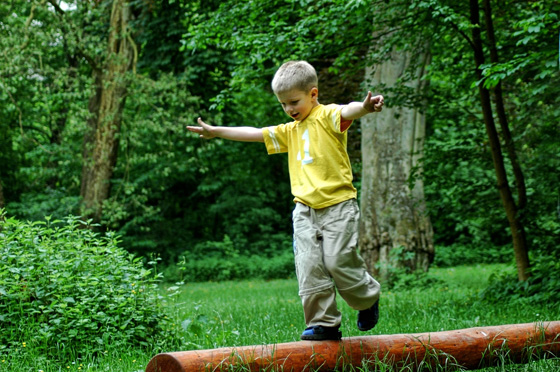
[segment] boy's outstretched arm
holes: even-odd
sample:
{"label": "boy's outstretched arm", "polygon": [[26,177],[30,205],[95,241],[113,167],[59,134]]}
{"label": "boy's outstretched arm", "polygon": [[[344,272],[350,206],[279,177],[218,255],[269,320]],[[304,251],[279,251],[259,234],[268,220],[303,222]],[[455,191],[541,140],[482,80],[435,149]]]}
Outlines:
{"label": "boy's outstretched arm", "polygon": [[354,120],[360,118],[365,115],[372,112],[377,112],[381,111],[384,104],[384,99],[382,95],[373,96],[369,90],[367,96],[363,102],[352,102],[344,106],[343,107],[341,113],[342,118],[346,120]]}
{"label": "boy's outstretched arm", "polygon": [[198,122],[199,126],[187,126],[187,129],[192,132],[199,134],[200,138],[209,139],[217,137],[235,141],[256,142],[264,142],[264,139],[261,128],[251,127],[228,127],[214,126],[207,124],[200,118],[198,118]]}

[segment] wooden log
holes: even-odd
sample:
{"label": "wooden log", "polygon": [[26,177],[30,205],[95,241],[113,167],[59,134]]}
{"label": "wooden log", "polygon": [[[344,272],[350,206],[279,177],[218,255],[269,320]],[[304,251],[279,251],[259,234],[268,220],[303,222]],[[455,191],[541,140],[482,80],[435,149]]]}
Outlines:
{"label": "wooden log", "polygon": [[324,371],[343,370],[345,366],[366,367],[378,362],[396,369],[407,367],[413,370],[437,364],[442,365],[448,369],[475,369],[501,362],[524,363],[533,359],[560,356],[560,321],[546,322],[481,327],[458,330],[428,333],[383,335],[344,338],[340,341],[307,341],[284,343],[272,345],[261,345],[164,353],[154,356],[147,365],[146,372],[189,372],[225,370],[232,367],[238,366],[245,370],[257,371],[264,370],[277,370],[297,372],[319,370]]}

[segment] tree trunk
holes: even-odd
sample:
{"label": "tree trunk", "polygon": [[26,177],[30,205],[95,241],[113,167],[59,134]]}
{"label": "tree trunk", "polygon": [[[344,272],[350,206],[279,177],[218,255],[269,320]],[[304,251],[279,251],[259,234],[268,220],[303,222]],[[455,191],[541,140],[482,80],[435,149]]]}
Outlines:
{"label": "tree trunk", "polygon": [[89,108],[91,116],[84,138],[81,195],[83,199],[82,214],[86,217],[91,217],[96,222],[101,220],[103,203],[110,195],[110,184],[117,158],[118,142],[118,135],[120,131],[122,111],[125,103],[127,87],[126,73],[132,68],[135,62],[134,45],[129,33],[128,24],[130,17],[130,10],[126,0],[114,0],[111,15],[107,57],[103,68],[99,69],[94,68],[94,73],[95,90],[89,102]]}
{"label": "tree trunk", "polygon": [[[520,213],[524,210],[527,204],[527,199],[525,179],[521,166],[518,160],[513,137],[510,131],[503,98],[501,81],[496,86],[493,90],[497,115],[501,130],[504,143],[509,159],[511,163],[516,185],[518,198],[517,203],[517,208]],[[490,0],[484,0],[484,6],[485,22],[487,31],[491,62],[495,64],[499,63],[498,51],[495,38]]]}
{"label": "tree trunk", "polygon": [[[497,185],[500,196],[505,209],[506,215],[510,226],[519,281],[526,281],[529,277],[529,270],[530,266],[525,233],[509,184],[500,142],[493,116],[491,103],[490,92],[480,83],[478,87],[486,130],[490,145],[493,162],[497,180]],[[478,0],[470,0],[470,18],[472,26],[472,38],[476,68],[477,80],[481,81],[483,77],[480,66],[484,64],[484,54],[481,36],[479,7]]]}
{"label": "tree trunk", "polygon": [[[434,257],[433,236],[431,223],[426,213],[421,168],[419,161],[422,155],[425,132],[425,117],[418,109],[405,107],[391,107],[391,102],[387,102],[389,107],[385,107],[382,112],[366,116],[361,120],[362,136],[362,153],[363,163],[362,178],[360,236],[360,249],[371,273],[378,276],[387,277],[388,273],[385,268],[395,265],[390,261],[390,252],[396,248],[401,249],[397,257],[397,266],[403,266],[413,270],[427,271]],[[369,67],[366,71],[366,77],[372,79],[371,84],[376,87],[381,84],[390,88],[396,84],[410,65],[412,55],[394,51],[390,59],[377,66],[374,73]],[[417,92],[423,88],[421,78],[430,57],[425,53],[421,58],[414,80],[410,81],[407,86]]]}

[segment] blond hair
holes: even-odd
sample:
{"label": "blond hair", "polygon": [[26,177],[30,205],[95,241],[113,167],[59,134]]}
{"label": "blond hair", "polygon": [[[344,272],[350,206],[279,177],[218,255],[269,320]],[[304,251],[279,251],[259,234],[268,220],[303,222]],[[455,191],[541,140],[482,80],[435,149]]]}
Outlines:
{"label": "blond hair", "polygon": [[316,71],[312,65],[305,61],[290,61],[285,63],[279,68],[275,74],[271,84],[273,90],[275,94],[282,93],[295,89],[307,92],[314,87],[318,88],[318,80]]}

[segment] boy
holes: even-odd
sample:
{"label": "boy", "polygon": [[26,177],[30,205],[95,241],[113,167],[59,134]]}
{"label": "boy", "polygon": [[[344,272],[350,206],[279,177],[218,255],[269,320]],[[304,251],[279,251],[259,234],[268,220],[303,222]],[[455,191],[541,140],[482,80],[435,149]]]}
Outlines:
{"label": "boy", "polygon": [[341,314],[337,308],[335,287],[349,306],[359,311],[357,325],[362,332],[372,329],[378,321],[378,304],[380,285],[367,272],[364,261],[357,252],[359,211],[356,199],[357,192],[352,183],[352,171],[346,148],[347,130],[352,121],[372,112],[380,112],[384,103],[382,95],[373,97],[370,91],[363,102],[353,102],[347,105],[321,105],[318,101],[318,81],[315,69],[306,61],[290,61],[282,65],[273,77],[272,88],[283,109],[294,121],[290,123],[265,128],[243,127],[214,127],[198,119],[199,126],[188,126],[187,129],[206,139],[217,137],[240,141],[264,142],[269,154],[288,152],[289,169],[292,193],[296,204],[293,215],[295,266],[307,327],[300,338],[304,340],[339,340],[342,336],[340,330]]}

